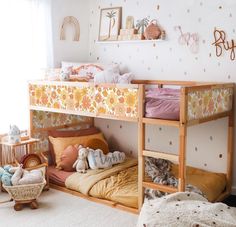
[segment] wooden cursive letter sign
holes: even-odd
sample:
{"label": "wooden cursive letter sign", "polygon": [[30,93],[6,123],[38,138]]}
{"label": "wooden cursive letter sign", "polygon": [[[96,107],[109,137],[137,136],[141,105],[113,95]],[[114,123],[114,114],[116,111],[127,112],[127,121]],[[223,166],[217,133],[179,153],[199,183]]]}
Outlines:
{"label": "wooden cursive letter sign", "polygon": [[214,36],[215,42],[211,44],[214,45],[216,48],[216,56],[218,57],[222,55],[223,51],[223,49],[227,51],[230,51],[230,58],[232,61],[235,60],[235,51],[236,45],[233,39],[231,41],[227,41],[226,39],[226,35],[224,31],[223,30],[219,30],[215,29],[214,34]]}

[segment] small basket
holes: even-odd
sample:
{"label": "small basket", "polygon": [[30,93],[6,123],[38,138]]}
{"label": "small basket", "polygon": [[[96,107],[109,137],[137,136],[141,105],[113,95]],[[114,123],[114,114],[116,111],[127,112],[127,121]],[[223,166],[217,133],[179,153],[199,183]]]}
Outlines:
{"label": "small basket", "polygon": [[25,185],[7,186],[3,185],[4,189],[8,192],[12,199],[16,201],[17,202],[28,201],[37,199],[40,195],[46,183],[45,179],[42,183],[32,184]]}
{"label": "small basket", "polygon": [[161,34],[161,30],[157,24],[157,20],[152,20],[148,26],[147,27],[144,33],[144,35],[145,39],[150,40],[157,39],[159,38]]}

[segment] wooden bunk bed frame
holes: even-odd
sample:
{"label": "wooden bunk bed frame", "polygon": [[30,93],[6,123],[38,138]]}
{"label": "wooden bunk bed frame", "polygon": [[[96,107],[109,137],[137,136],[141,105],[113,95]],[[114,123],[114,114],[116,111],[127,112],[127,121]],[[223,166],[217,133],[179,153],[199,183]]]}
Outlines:
{"label": "wooden bunk bed frame", "polygon": [[[94,125],[93,118],[97,117],[116,120],[129,121],[138,123],[138,175],[139,209],[135,209],[118,204],[114,202],[85,196],[80,193],[55,185],[51,185],[53,188],[97,202],[109,205],[117,208],[135,213],[138,213],[143,203],[144,197],[144,188],[151,188],[171,193],[185,190],[186,176],[186,151],[187,127],[226,117],[228,118],[227,164],[227,173],[226,171],[227,185],[225,190],[216,201],[222,200],[231,193],[232,178],[233,144],[234,122],[234,112],[233,101],[234,83],[204,83],[184,81],[135,80],[130,84],[123,85],[117,84],[103,84],[95,85],[91,83],[63,82],[53,81],[35,81],[29,82],[30,106],[30,134],[34,137],[36,132],[39,135],[53,129],[64,128],[77,125]],[[173,85],[174,86],[180,86],[181,93],[180,104],[180,121],[144,118],[145,89],[147,85],[154,85],[160,87]],[[178,155],[169,154],[165,152],[151,151],[145,149],[145,124],[173,126],[179,129],[179,146]],[[162,158],[179,163],[179,187],[175,188],[150,182],[145,179],[144,166],[144,161],[145,157]],[[35,123],[34,112],[41,111],[90,117],[85,120],[72,123],[40,128],[35,127]],[[213,97],[220,94],[226,97],[221,102],[221,108],[211,109],[211,111],[203,111],[197,114],[192,109],[191,97],[195,95],[203,101],[206,96],[211,95],[213,107],[218,101]],[[121,97],[122,103],[117,103],[113,100]],[[206,104],[202,103],[203,107]]]}

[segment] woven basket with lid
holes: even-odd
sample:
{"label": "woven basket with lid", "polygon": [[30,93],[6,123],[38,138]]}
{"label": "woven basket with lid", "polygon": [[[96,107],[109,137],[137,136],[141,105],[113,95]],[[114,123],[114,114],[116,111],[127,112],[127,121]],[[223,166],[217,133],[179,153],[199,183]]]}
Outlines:
{"label": "woven basket with lid", "polygon": [[144,35],[145,39],[150,40],[154,39],[158,39],[159,38],[161,34],[161,30],[157,24],[157,20],[152,20],[145,30]]}

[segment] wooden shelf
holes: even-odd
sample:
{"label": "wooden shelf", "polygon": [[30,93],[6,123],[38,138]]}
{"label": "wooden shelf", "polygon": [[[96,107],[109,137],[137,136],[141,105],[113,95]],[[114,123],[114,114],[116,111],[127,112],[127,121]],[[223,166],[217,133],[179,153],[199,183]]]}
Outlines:
{"label": "wooden shelf", "polygon": [[158,39],[154,40],[128,40],[120,41],[122,40],[112,41],[98,41],[95,43],[100,44],[124,44],[128,43],[126,44],[133,43],[152,43],[161,42],[165,41],[161,39]]}
{"label": "wooden shelf", "polygon": [[40,141],[39,139],[31,138],[30,139],[21,141],[21,142],[14,144],[9,143],[8,141],[4,141],[0,142],[1,145],[5,145],[7,146],[14,147],[23,145],[32,144]]}

